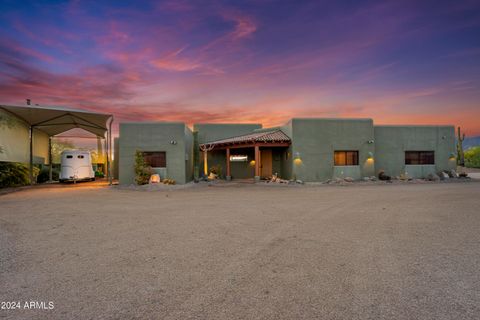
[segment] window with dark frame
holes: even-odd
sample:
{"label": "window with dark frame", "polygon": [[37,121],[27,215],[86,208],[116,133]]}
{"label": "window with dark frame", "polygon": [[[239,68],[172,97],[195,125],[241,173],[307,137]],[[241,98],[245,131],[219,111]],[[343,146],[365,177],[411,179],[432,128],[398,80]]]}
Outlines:
{"label": "window with dark frame", "polygon": [[334,165],[337,166],[355,166],[359,164],[359,152],[357,151],[335,151],[334,154]]}
{"label": "window with dark frame", "polygon": [[156,151],[154,152],[143,152],[144,158],[146,164],[154,168],[165,168],[166,166],[166,152],[160,151]]}
{"label": "window with dark frame", "polygon": [[434,165],[435,163],[434,151],[406,151],[405,154],[405,164],[408,165]]}

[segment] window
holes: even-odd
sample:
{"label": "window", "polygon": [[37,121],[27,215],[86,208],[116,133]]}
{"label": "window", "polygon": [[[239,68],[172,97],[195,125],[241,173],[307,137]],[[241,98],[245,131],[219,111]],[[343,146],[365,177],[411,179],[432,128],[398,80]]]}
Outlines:
{"label": "window", "polygon": [[334,165],[337,166],[354,166],[358,165],[358,160],[359,156],[358,155],[358,151],[335,151],[334,154]]}
{"label": "window", "polygon": [[434,151],[406,151],[405,154],[405,164],[408,165],[431,165],[435,164],[434,157]]}
{"label": "window", "polygon": [[84,159],[84,155],[78,155],[77,158],[82,159]]}
{"label": "window", "polygon": [[71,159],[74,157],[71,155],[67,155],[66,157],[67,159]]}
{"label": "window", "polygon": [[230,161],[233,162],[247,162],[248,160],[248,156],[246,155],[231,155],[230,157]]}
{"label": "window", "polygon": [[166,166],[166,152],[144,152],[144,159],[147,165],[148,165],[155,168],[165,168]]}

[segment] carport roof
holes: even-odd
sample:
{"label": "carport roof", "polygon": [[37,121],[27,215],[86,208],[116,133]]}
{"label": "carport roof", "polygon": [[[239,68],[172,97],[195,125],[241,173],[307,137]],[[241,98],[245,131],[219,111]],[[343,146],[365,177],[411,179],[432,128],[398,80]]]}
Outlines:
{"label": "carport roof", "polygon": [[21,106],[19,105],[8,105],[0,104],[0,109],[20,119],[30,126],[44,132],[50,136],[54,136],[75,128],[81,128],[99,137],[104,138],[108,129],[107,125],[108,119],[112,118],[112,114],[97,113],[59,107],[49,107],[34,105]]}

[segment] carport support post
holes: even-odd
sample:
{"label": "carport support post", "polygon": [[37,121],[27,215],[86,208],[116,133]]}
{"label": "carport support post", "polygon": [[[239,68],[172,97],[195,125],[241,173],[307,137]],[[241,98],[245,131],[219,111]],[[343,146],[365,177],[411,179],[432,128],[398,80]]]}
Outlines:
{"label": "carport support post", "polygon": [[49,182],[51,183],[53,182],[52,169],[53,171],[52,154],[52,137],[49,137],[49,170]]}
{"label": "carport support post", "polygon": [[260,150],[258,145],[255,145],[255,178],[254,176],[255,181],[260,181]]}
{"label": "carport support post", "polygon": [[34,127],[30,126],[29,141],[30,145],[29,146],[29,172],[30,184],[32,185],[34,184],[33,177],[33,128]]}
{"label": "carport support post", "polygon": [[230,161],[230,148],[226,148],[226,180],[231,180],[231,176]]}

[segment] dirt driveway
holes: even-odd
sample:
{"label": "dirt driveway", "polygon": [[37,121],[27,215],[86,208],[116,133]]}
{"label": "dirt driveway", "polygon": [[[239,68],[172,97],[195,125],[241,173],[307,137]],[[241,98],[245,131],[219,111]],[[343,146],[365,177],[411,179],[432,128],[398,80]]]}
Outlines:
{"label": "dirt driveway", "polygon": [[291,187],[241,185],[202,187],[171,191],[144,192],[109,188],[48,188],[27,190],[0,196],[0,301],[32,301],[54,303],[51,310],[0,310],[0,319],[317,319],[478,319],[480,309],[480,182],[448,184]]}

